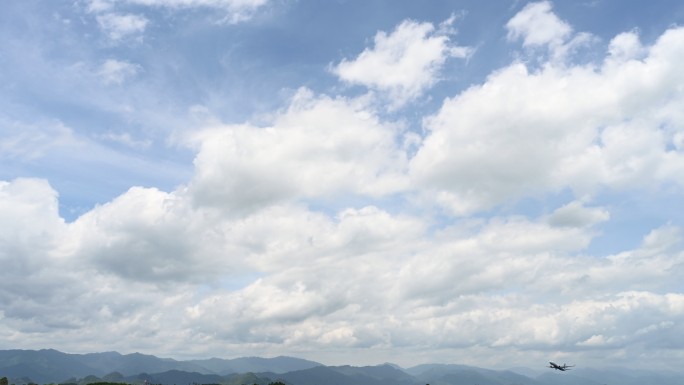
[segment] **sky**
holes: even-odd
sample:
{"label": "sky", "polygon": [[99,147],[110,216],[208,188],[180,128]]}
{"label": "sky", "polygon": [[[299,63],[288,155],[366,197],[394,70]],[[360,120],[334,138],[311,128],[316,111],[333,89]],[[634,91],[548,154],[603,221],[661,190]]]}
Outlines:
{"label": "sky", "polygon": [[71,353],[112,351],[137,352],[179,359],[290,355],[333,365],[455,363],[494,368],[525,366],[542,369],[550,360],[591,366],[679,369],[684,356],[684,27],[684,4],[677,0],[643,1],[605,0],[579,1],[235,0],[9,0],[0,5],[0,43],[0,349],[56,349]]}

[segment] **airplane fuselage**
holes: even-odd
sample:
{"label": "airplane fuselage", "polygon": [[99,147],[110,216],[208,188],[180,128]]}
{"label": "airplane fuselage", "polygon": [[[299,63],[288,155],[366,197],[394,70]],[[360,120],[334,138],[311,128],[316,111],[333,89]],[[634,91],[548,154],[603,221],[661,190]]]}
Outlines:
{"label": "airplane fuselage", "polygon": [[549,362],[550,366],[548,367],[557,370],[563,371],[570,370],[569,368],[573,367],[565,364],[561,365],[559,365],[553,362]]}

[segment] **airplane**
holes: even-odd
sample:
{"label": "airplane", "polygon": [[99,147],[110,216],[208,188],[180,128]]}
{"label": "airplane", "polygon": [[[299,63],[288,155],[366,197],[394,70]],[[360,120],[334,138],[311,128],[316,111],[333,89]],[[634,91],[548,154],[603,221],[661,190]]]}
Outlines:
{"label": "airplane", "polygon": [[559,365],[553,362],[549,362],[549,368],[550,368],[562,371],[571,370],[568,368],[574,367],[574,365],[570,365],[562,364],[564,365]]}

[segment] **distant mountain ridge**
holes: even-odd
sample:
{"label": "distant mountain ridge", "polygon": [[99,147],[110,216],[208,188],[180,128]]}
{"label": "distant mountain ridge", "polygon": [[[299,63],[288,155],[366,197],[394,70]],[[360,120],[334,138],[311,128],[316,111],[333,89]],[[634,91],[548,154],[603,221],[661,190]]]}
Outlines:
{"label": "distant mountain ridge", "polygon": [[39,384],[64,382],[68,379],[85,377],[91,374],[100,378],[116,371],[125,377],[134,376],[143,373],[162,373],[172,371],[224,376],[232,373],[265,372],[281,373],[311,368],[323,364],[293,357],[279,357],[271,358],[247,357],[232,359],[218,359],[181,361],[137,353],[123,355],[116,352],[77,354],[64,353],[51,349],[42,350],[0,350],[0,377],[4,376],[12,379],[26,377]]}
{"label": "distant mountain ridge", "polygon": [[388,364],[383,365],[359,367],[349,366],[322,366],[309,369],[286,373],[278,377],[278,379],[287,383],[295,385],[317,385],[324,384],[347,385],[416,385],[416,379],[404,371]]}
{"label": "distant mountain ridge", "polygon": [[215,373],[223,375],[232,373],[263,372],[284,373],[292,371],[308,369],[317,366],[321,366],[322,364],[315,362],[297,358],[284,356],[280,356],[272,358],[250,357],[244,357],[232,359],[227,359],[213,358],[205,360],[192,360],[187,362],[192,363],[210,370]]}
{"label": "distant mountain ridge", "polygon": [[30,382],[85,385],[96,382],[111,382],[137,384],[185,385],[191,384],[250,385],[267,385],[272,382],[281,381],[288,385],[452,385],[468,384],[491,385],[591,385],[610,384],[633,385],[651,384],[666,385],[684,385],[683,373],[613,368],[577,368],[570,372],[540,371],[524,368],[516,368],[512,370],[493,370],[464,365],[444,364],[424,364],[405,369],[393,364],[360,367],[350,366],[325,366],[317,362],[283,356],[271,358],[247,357],[232,359],[217,358],[182,361],[137,353],[124,355],[114,352],[79,354],[69,354],[50,349],[46,350],[0,350],[0,377],[8,377],[11,384],[22,385]]}

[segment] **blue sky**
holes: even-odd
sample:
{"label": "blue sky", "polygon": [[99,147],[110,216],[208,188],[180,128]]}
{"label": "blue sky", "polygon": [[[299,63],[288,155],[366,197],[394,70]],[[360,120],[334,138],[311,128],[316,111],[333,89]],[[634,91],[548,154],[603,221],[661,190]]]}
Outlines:
{"label": "blue sky", "polygon": [[608,0],[564,2],[482,1],[100,0],[10,1],[0,18],[0,188],[0,348],[55,348],[70,352],[135,351],[178,358],[294,355],[333,364],[454,362],[490,366],[506,363],[535,366],[552,359],[590,365],[597,358],[614,365],[676,367],[684,355],[683,229],[684,145],[684,80],[678,67],[684,57],[684,6],[677,1],[644,2]]}

